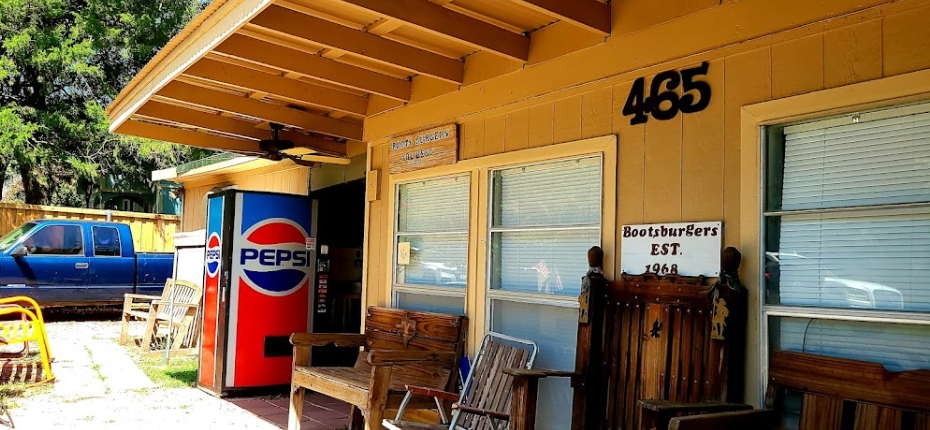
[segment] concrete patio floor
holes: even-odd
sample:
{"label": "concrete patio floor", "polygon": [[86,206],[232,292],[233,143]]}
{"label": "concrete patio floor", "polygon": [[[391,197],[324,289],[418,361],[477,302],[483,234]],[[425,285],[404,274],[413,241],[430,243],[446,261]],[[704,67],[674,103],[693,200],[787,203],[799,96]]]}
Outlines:
{"label": "concrete patio floor", "polygon": [[[117,344],[120,323],[114,321],[88,321],[84,322],[58,322],[46,324],[54,359],[53,372],[58,380],[48,388],[34,388],[24,397],[7,399],[16,429],[34,430],[57,429],[123,429],[140,430],[195,429],[240,429],[273,430],[286,427],[288,400],[285,396],[221,400],[195,388],[165,388],[157,386],[138,368],[126,350]],[[347,404],[318,394],[308,395],[304,413],[303,429],[343,429],[347,425],[349,408]]]}

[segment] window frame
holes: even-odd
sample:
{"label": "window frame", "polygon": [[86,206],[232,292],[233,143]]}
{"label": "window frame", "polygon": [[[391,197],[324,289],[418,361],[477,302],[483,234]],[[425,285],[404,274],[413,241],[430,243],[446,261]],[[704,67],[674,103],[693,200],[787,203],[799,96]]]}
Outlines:
{"label": "window frame", "polygon": [[[91,238],[92,252],[91,256],[98,258],[119,258],[123,257],[122,240],[119,233],[119,229],[115,227],[99,225],[92,225],[91,228],[92,237]],[[97,253],[96,228],[106,228],[111,229],[116,231],[116,235],[118,247],[119,255],[98,255]]]}
{"label": "window frame", "polygon": [[[597,155],[602,157],[602,186],[601,243],[605,250],[604,271],[607,277],[613,277],[617,255],[613,255],[616,243],[618,138],[616,133],[568,142],[483,156],[459,161],[453,164],[404,173],[388,174],[387,153],[384,157],[385,164],[368,166],[370,171],[384,170],[384,184],[380,188],[381,197],[387,200],[383,206],[368,208],[379,213],[394,211],[396,184],[469,172],[471,176],[469,214],[469,253],[465,313],[474,323],[469,325],[467,346],[469,354],[474,354],[483,336],[490,329],[487,301],[487,275],[486,268],[487,249],[483,244],[488,224],[488,170],[560,159]],[[394,246],[382,258],[382,265],[378,270],[380,281],[366,298],[366,305],[378,303],[394,306],[393,286],[394,266],[392,262],[396,257],[396,245],[391,244],[380,247]],[[372,224],[380,216],[390,238],[396,233],[396,215],[372,215]],[[378,193],[369,188],[368,198],[378,202]],[[375,242],[368,242],[366,246],[379,247]],[[463,140],[462,145],[470,144]]]}
{"label": "window frame", "polygon": [[[400,214],[400,187],[406,184],[448,179],[459,177],[466,178],[469,186],[468,190],[469,200],[473,191],[472,175],[470,172],[451,174],[425,178],[394,182],[392,191],[393,195],[393,202],[391,206],[393,221],[391,263],[391,277],[390,281],[391,297],[390,303],[392,307],[398,304],[400,294],[416,294],[425,296],[462,298],[462,313],[465,313],[468,294],[468,287],[470,282],[472,261],[467,253],[466,284],[463,288],[445,287],[440,285],[397,283],[397,251],[400,237],[418,235],[464,235],[467,250],[471,239],[470,230],[467,225],[465,231],[445,232],[405,232],[399,230]],[[468,215],[468,225],[472,223],[472,211],[469,206]]]}
{"label": "window frame", "polygon": [[[596,230],[601,238],[597,245],[603,247],[604,211],[605,198],[604,189],[605,164],[603,154],[583,154],[582,155],[495,167],[487,169],[487,210],[485,214],[487,227],[484,239],[486,248],[485,269],[486,274],[484,287],[486,291],[486,326],[490,331],[493,315],[493,301],[498,300],[506,300],[530,304],[555,306],[573,308],[577,309],[579,305],[577,296],[556,295],[511,291],[493,288],[493,237],[494,233],[515,232],[530,232],[553,231],[562,232],[576,230]],[[598,225],[590,224],[554,225],[540,225],[516,227],[494,227],[493,221],[495,193],[494,186],[494,173],[508,169],[564,162],[595,157],[599,158],[601,180],[599,184],[599,192],[601,200],[601,214]]]}
{"label": "window frame", "polygon": [[[795,215],[820,215],[849,216],[883,210],[930,209],[930,200],[920,202],[866,205],[856,205],[815,209],[802,209],[786,210],[780,207],[770,211],[768,201],[772,191],[770,187],[770,145],[781,143],[772,136],[777,129],[782,134],[785,127],[817,122],[826,126],[862,122],[863,117],[870,121],[913,114],[917,111],[930,112],[930,101],[924,100],[916,103],[902,103],[879,107],[865,107],[849,112],[836,115],[812,116],[793,121],[780,121],[758,124],[759,142],[759,194],[758,205],[759,223],[757,264],[759,292],[759,332],[762,381],[767,381],[769,368],[768,358],[772,349],[771,318],[792,318],[818,320],[831,320],[889,324],[930,325],[930,312],[792,305],[770,304],[768,285],[765,274],[769,219]],[[765,384],[762,384],[760,398],[764,400]],[[782,152],[780,164],[784,162]]]}
{"label": "window frame", "polygon": [[81,241],[80,239],[81,248],[80,252],[75,254],[49,254],[29,253],[26,257],[36,256],[47,257],[86,257],[86,248],[84,229],[82,225],[74,224],[45,223],[41,223],[28,235],[20,239],[19,243],[13,246],[19,246],[28,240],[34,237],[47,227],[57,226],[66,227],[64,228],[73,227],[77,228],[80,233]]}

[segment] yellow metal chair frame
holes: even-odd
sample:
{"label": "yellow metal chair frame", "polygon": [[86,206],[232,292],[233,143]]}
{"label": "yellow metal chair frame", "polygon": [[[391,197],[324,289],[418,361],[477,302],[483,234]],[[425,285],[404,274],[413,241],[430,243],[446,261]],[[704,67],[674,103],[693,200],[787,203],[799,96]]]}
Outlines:
{"label": "yellow metal chair frame", "polygon": [[[0,317],[7,315],[19,315],[21,319],[8,321],[0,321],[0,336],[5,344],[10,344],[22,342],[27,344],[31,341],[37,342],[41,356],[45,379],[31,385],[36,385],[52,381],[56,379],[51,371],[51,354],[43,317],[40,307],[33,299],[23,296],[17,296],[0,299]],[[30,305],[33,310],[28,309]]]}

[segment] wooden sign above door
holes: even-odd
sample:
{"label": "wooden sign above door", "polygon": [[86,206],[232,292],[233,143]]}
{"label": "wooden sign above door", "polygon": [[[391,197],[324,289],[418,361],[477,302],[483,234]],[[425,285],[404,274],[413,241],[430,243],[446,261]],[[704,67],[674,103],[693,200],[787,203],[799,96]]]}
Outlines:
{"label": "wooden sign above door", "polygon": [[431,167],[456,163],[458,154],[458,141],[457,128],[455,124],[447,125],[403,136],[393,139],[389,145],[390,174],[404,173]]}

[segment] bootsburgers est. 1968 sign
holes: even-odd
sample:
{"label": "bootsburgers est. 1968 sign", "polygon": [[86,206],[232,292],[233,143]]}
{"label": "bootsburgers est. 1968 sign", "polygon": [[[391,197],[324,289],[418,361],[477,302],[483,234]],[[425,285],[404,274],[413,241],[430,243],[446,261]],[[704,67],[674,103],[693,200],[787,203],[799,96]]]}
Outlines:
{"label": "bootsburgers est. 1968 sign", "polygon": [[722,240],[722,222],[692,222],[690,223],[668,223],[641,225],[623,225],[621,233],[621,268],[624,273],[636,275],[652,272],[660,275],[675,274],[685,276],[694,276],[703,275],[709,277],[719,277]]}
{"label": "bootsburgers est. 1968 sign", "polygon": [[451,124],[399,137],[392,140],[389,146],[390,171],[393,175],[436,166],[457,163],[458,145],[458,138],[456,124]]}

